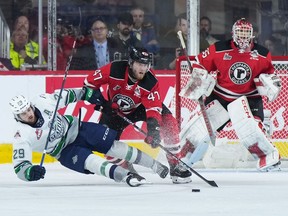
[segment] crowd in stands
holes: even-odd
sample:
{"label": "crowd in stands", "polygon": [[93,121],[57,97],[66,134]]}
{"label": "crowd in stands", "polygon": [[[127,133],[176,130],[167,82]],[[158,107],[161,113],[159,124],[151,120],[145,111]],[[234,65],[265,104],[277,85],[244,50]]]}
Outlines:
{"label": "crowd in stands", "polygon": [[[144,8],[131,6],[129,10],[117,13],[113,22],[103,16],[94,16],[87,21],[87,34],[81,34],[81,30],[59,18],[57,24],[57,70],[65,70],[70,55],[73,54],[72,61],[70,67],[71,70],[94,70],[112,61],[119,60],[128,59],[128,54],[131,47],[145,47],[152,56],[154,69],[164,69],[171,70],[175,69],[175,64],[176,60],[182,53],[179,40],[177,36],[177,31],[182,30],[185,42],[186,41],[188,32],[187,13],[182,13],[175,17],[175,24],[169,31],[159,34],[153,21],[146,16]],[[35,26],[32,27],[27,16],[19,16],[14,23],[11,36],[10,49],[10,59],[14,70],[20,70],[22,64],[30,64],[35,65],[39,64],[39,44],[38,36],[35,32]],[[201,52],[211,45],[219,40],[211,34],[212,28],[212,23],[209,17],[203,16],[200,20],[200,38],[199,43]],[[263,45],[267,47],[273,55],[285,55],[282,42],[277,38],[272,36],[263,41]],[[47,28],[44,28],[43,41],[43,49],[42,64],[46,64],[47,60],[48,46]],[[76,36],[77,38],[76,49],[72,51],[72,47]],[[255,40],[257,40],[257,26],[255,29]]]}

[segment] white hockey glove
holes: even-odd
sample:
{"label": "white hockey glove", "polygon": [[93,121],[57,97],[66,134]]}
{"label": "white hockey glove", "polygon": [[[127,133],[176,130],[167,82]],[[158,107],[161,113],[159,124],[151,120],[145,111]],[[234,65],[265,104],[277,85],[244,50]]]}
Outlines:
{"label": "white hockey glove", "polygon": [[213,76],[208,73],[207,70],[200,68],[193,68],[192,75],[186,86],[183,88],[179,94],[181,97],[185,97],[194,100],[198,100],[203,96],[209,96],[214,88],[216,81]]}
{"label": "white hockey glove", "polygon": [[260,95],[265,96],[267,96],[268,100],[271,102],[275,100],[279,94],[281,90],[281,78],[274,74],[260,74],[259,78],[255,78],[254,81],[256,85],[256,87]]}

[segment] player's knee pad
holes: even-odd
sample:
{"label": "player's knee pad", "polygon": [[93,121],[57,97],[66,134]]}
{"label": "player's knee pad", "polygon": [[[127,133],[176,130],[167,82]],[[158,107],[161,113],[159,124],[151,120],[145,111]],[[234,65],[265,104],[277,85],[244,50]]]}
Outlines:
{"label": "player's knee pad", "polygon": [[245,147],[253,156],[256,160],[264,156],[270,154],[274,150],[274,146],[270,142],[263,131],[259,126],[259,123],[255,120],[253,115],[250,109],[247,98],[244,95],[228,105],[228,112],[234,129],[240,141]]}
{"label": "player's knee pad", "polygon": [[[195,150],[186,156],[189,158],[189,163],[194,163],[202,159],[209,146],[210,138],[202,114],[196,114],[183,128],[180,133],[180,137],[181,143],[185,144],[187,140],[192,144]],[[214,100],[207,105],[206,108],[207,115],[212,127],[213,132],[216,132],[216,130],[228,121],[229,117],[228,113],[225,109],[219,102],[218,100]]]}

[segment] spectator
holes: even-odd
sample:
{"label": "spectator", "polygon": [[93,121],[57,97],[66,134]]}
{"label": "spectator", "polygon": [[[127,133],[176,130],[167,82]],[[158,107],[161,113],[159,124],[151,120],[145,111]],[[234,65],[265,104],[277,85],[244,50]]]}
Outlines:
{"label": "spectator", "polygon": [[200,20],[200,40],[206,40],[208,42],[207,47],[203,47],[201,51],[205,50],[209,45],[213,44],[218,41],[217,39],[212,36],[210,32],[211,32],[212,28],[212,23],[209,17],[205,16],[202,16]]}
{"label": "spectator", "polygon": [[129,56],[129,52],[131,47],[142,47],[142,45],[141,41],[137,39],[132,30],[133,26],[133,18],[131,14],[129,13],[123,13],[119,15],[117,24],[118,34],[113,37],[117,44],[116,52],[114,54],[114,60],[128,60]]}
{"label": "spectator", "polygon": [[33,24],[33,26],[30,25],[30,22],[27,16],[22,15],[16,18],[14,25],[13,30],[16,30],[20,28],[23,28],[28,32],[29,40],[37,41],[38,33],[36,28]]}
{"label": "spectator", "polygon": [[[163,69],[175,69],[176,60],[179,56],[183,55],[179,39],[178,38],[177,33],[178,31],[182,31],[183,37],[186,44],[186,40],[187,42],[188,28],[187,15],[186,13],[182,13],[176,17],[176,23],[174,29],[170,31],[164,35],[161,45],[161,52],[160,54],[161,58],[160,67]],[[200,47],[208,45],[207,41],[203,41],[203,42],[204,43],[200,42]]]}
{"label": "spectator", "polygon": [[[56,42],[57,62],[57,70],[65,70],[68,58],[68,57],[71,53],[71,49],[69,48],[65,50],[64,47],[64,43],[66,43],[69,41],[69,44],[71,44],[70,40],[66,41],[65,39],[68,35],[68,31],[66,27],[60,23],[58,21],[56,28],[56,36],[57,34]],[[48,35],[46,31],[45,32],[43,36],[43,53],[46,59],[48,58]],[[73,45],[69,46],[67,47],[73,47],[71,46]],[[48,28],[44,29],[47,30],[47,29]]]}
{"label": "spectator", "polygon": [[27,17],[23,15],[24,16],[20,16],[15,20],[14,27],[13,29],[15,30],[23,27],[28,33],[29,31],[29,25],[30,27],[29,21]]}
{"label": "spectator", "polygon": [[264,45],[270,52],[272,56],[281,56],[285,54],[284,47],[282,43],[281,44],[281,40],[276,38],[272,36],[271,36],[264,41]]}
{"label": "spectator", "polygon": [[33,65],[38,63],[39,49],[39,44],[31,40],[29,42],[28,37],[28,33],[25,28],[22,27],[17,29],[13,31],[10,44],[10,57],[12,64],[14,68],[20,70],[21,65],[25,63]]}
{"label": "spectator", "polygon": [[253,39],[254,43],[261,44],[259,45],[264,45],[263,37],[262,36],[260,32],[259,31],[259,27],[258,29],[257,25],[253,24],[253,34],[254,38]]}
{"label": "spectator", "polygon": [[97,17],[94,21],[92,25],[90,30],[92,38],[91,43],[82,46],[77,49],[75,55],[72,60],[71,65],[71,69],[78,70],[94,70],[108,63],[113,60],[114,56],[113,56],[116,45],[115,41],[111,38],[108,38],[108,27],[106,23],[102,17]]}
{"label": "spectator", "polygon": [[135,7],[131,9],[130,13],[132,14],[134,22],[133,31],[138,39],[142,42],[143,46],[151,53],[156,54],[159,52],[160,48],[159,44],[156,38],[156,34],[155,29],[152,23],[150,22],[144,22],[145,13],[143,9],[139,7]]}

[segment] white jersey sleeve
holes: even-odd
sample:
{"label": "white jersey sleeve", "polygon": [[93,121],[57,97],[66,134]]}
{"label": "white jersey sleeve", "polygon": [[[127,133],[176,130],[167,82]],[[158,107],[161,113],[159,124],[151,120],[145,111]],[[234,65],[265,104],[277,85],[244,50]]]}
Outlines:
{"label": "white jersey sleeve", "polygon": [[[24,128],[26,127],[20,127],[15,133],[14,138],[12,159],[13,159],[14,170],[18,177],[19,178],[25,181],[28,181],[25,174],[27,168],[29,168],[32,164],[32,148],[31,144],[28,139],[29,135],[27,136],[24,134],[28,133],[32,130],[28,130]],[[21,124],[20,122],[18,125]]]}
{"label": "white jersey sleeve", "polygon": [[[83,93],[82,89],[63,89],[63,90],[61,94],[61,99],[59,102],[59,104],[58,109],[62,108],[66,106],[70,103],[72,103],[81,100]],[[50,94],[44,93],[46,94],[42,94],[42,96],[50,99],[50,103],[56,105],[59,95],[61,90],[59,89],[58,89],[53,92],[55,93]]]}
{"label": "white jersey sleeve", "polygon": [[[40,95],[30,102],[35,106],[35,113],[40,116],[42,123],[37,126],[31,126],[18,121],[14,135],[13,148],[13,163],[15,172],[20,179],[27,181],[25,172],[32,164],[32,152],[43,152],[48,139],[49,142],[46,150],[48,154],[56,158],[58,158],[63,148],[75,140],[78,134],[78,118],[71,116],[63,116],[57,113],[51,131],[50,137],[48,138],[49,131],[50,129],[54,111],[58,100],[59,90],[56,90],[54,93],[50,94],[45,93]],[[59,102],[59,109],[66,106],[69,103],[75,102],[81,99],[82,89],[64,89],[61,95],[61,99]]]}

